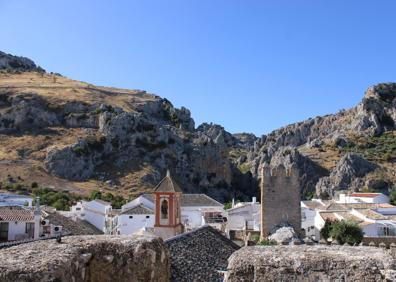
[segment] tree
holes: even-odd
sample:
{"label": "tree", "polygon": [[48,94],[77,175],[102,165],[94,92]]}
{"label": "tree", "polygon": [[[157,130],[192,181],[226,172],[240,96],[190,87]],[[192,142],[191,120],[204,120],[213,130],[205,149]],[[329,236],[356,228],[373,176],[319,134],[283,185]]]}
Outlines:
{"label": "tree", "polygon": [[320,230],[320,236],[326,240],[329,238],[330,238],[330,233],[332,229],[332,223],[334,222],[330,221],[332,220],[326,219],[324,227]]}
{"label": "tree", "polygon": [[224,205],[224,210],[227,210],[231,208],[232,207],[232,203],[230,202],[226,202]]}
{"label": "tree", "polygon": [[390,202],[392,205],[396,205],[396,186],[393,186],[390,193],[389,198],[390,196]]}
{"label": "tree", "polygon": [[361,243],[361,242],[363,238],[363,232],[361,228],[357,225],[357,223],[349,221],[342,220],[340,221],[335,221],[331,224],[331,228],[330,235],[333,239],[338,241],[341,244],[347,243],[351,245],[357,244]]}
{"label": "tree", "polygon": [[100,199],[102,198],[102,194],[101,192],[97,190],[93,190],[90,195],[89,199],[91,200]]}

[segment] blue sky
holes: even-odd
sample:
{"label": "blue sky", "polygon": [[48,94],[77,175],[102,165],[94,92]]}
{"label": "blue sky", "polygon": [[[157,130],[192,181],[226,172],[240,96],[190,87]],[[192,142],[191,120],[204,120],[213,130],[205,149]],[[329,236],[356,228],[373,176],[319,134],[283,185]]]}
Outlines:
{"label": "blue sky", "polygon": [[197,124],[204,122],[214,122],[222,125],[231,132],[251,132],[260,135],[290,123],[352,107],[360,101],[367,87],[379,82],[396,81],[396,1],[346,0],[265,1],[234,0],[100,1],[79,0],[55,1],[14,1],[0,0],[0,50],[10,53],[30,57],[47,70],[57,72],[72,78],[100,85],[146,90],[167,98],[177,107],[184,106],[190,109]]}

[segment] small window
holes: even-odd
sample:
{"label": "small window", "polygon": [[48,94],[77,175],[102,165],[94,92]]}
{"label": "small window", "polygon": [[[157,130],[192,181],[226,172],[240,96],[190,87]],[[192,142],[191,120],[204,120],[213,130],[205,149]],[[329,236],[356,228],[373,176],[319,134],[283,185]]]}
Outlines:
{"label": "small window", "polygon": [[146,216],[146,219],[150,218],[150,216]]}
{"label": "small window", "polygon": [[131,215],[130,214],[129,219],[133,219],[133,216]]}
{"label": "small window", "polygon": [[76,210],[79,211],[82,209],[78,207],[77,206]]}

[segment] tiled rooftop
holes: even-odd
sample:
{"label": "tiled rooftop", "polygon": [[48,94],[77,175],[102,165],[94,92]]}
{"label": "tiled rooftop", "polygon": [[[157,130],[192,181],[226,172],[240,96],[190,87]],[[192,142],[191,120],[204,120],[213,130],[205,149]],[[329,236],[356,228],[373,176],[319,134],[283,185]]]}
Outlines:
{"label": "tiled rooftop", "polygon": [[169,171],[168,170],[167,174],[156,187],[155,190],[155,192],[182,192],[181,188],[180,187],[174,180],[170,175]]}
{"label": "tiled rooftop", "polygon": [[379,220],[384,220],[389,218],[385,216],[372,210],[368,209],[357,209],[357,211],[366,217],[370,219]]}
{"label": "tiled rooftop", "polygon": [[[208,196],[204,194],[181,194],[181,205],[182,207],[201,206],[209,206],[213,207],[214,206],[218,207],[223,206],[222,204]],[[143,194],[141,196],[152,202],[154,202],[154,195],[152,194]]]}
{"label": "tiled rooftop", "polygon": [[154,211],[148,208],[143,205],[139,205],[137,206],[132,208],[124,211],[120,214],[125,215],[129,215],[146,214],[154,214]]}
{"label": "tiled rooftop", "polygon": [[92,225],[86,221],[84,220],[79,220],[75,221],[62,215],[57,212],[50,209],[45,209],[45,218],[48,219],[51,224],[58,225],[62,226],[62,231],[66,233],[69,232],[73,235],[99,235],[104,233],[102,232]]}
{"label": "tiled rooftop", "polygon": [[204,226],[191,232],[185,233],[167,240],[165,242],[169,249],[171,254],[171,281],[222,281],[223,277],[218,271],[227,269],[228,259],[232,253],[239,249],[239,246],[234,243],[212,227],[208,226]]}
{"label": "tiled rooftop", "polygon": [[326,205],[318,201],[303,201],[304,205],[311,209],[324,210],[326,207]]}
{"label": "tiled rooftop", "polygon": [[34,211],[17,206],[14,206],[10,207],[0,207],[0,221],[25,221],[27,222],[34,221]]}
{"label": "tiled rooftop", "polygon": [[354,193],[349,196],[354,197],[359,197],[370,198],[374,198],[382,194],[380,193]]}

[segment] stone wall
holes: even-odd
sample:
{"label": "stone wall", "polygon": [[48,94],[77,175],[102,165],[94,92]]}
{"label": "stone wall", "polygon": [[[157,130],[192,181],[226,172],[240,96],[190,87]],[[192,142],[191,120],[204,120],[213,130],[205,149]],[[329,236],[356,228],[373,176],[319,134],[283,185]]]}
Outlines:
{"label": "stone wall", "polygon": [[362,244],[363,242],[363,245],[367,246],[371,243],[375,243],[373,244],[377,247],[379,247],[381,243],[385,244],[385,245],[388,249],[391,245],[392,244],[396,244],[396,237],[363,237]]}
{"label": "stone wall", "polygon": [[301,236],[301,226],[300,189],[298,170],[293,166],[288,170],[282,165],[280,165],[273,169],[268,166],[264,166],[262,174],[261,195],[262,231],[263,238],[275,231],[276,227],[288,224],[292,226],[297,233]]}
{"label": "stone wall", "polygon": [[156,237],[128,236],[72,236],[62,238],[62,242],[58,243],[54,240],[39,241],[5,249],[0,251],[0,281],[66,281],[93,281],[129,281],[137,282],[141,281],[164,282],[169,281],[170,271],[169,253],[162,240]]}
{"label": "stone wall", "polygon": [[225,281],[230,282],[258,281],[262,282],[269,281],[396,281],[396,269],[395,260],[389,251],[383,249],[371,247],[324,246],[318,245],[313,246],[301,245],[295,246],[277,246],[267,247],[261,246],[249,247],[245,247],[234,253],[229,259],[229,263]]}

